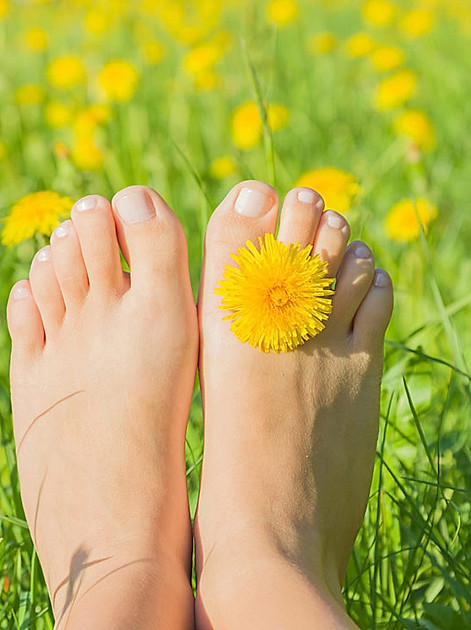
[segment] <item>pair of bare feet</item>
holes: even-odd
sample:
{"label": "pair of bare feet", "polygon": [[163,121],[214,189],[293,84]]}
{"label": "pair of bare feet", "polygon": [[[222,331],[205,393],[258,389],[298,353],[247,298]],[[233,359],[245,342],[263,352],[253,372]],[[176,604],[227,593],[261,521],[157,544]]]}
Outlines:
{"label": "pair of bare feet", "polygon": [[[231,256],[245,241],[276,230],[278,199],[272,187],[252,180],[237,185],[214,212],[207,230],[204,266],[197,309],[190,288],[184,232],[175,215],[155,191],[138,185],[123,190],[110,202],[99,196],[88,196],[75,203],[71,218],[59,226],[32,262],[30,278],[13,286],[8,308],[8,321],[13,342],[11,380],[17,454],[25,512],[45,574],[59,630],[118,628],[211,629],[254,628],[355,628],[345,613],[340,586],[368,498],[377,434],[383,339],[392,309],[392,287],[387,273],[375,269],[372,252],[361,242],[347,244],[350,229],[344,218],[332,211],[323,212],[323,200],[309,188],[289,191],[281,211],[278,239],[286,243],[313,244],[337,280],[332,314],[324,332],[301,347],[285,354],[265,354],[233,338],[214,291]],[[187,501],[184,452],[185,431],[198,359],[205,421],[205,450],[195,533],[198,590],[195,604],[190,584],[192,534]],[[120,248],[130,265],[130,275],[121,271]]]}

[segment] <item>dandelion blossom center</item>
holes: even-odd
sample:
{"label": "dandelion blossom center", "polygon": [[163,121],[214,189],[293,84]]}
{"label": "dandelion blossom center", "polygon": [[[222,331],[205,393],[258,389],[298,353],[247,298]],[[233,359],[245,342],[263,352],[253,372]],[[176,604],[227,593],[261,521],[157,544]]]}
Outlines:
{"label": "dandelion blossom center", "polygon": [[281,308],[285,306],[290,300],[290,296],[286,288],[278,285],[269,288],[267,297],[272,308]]}

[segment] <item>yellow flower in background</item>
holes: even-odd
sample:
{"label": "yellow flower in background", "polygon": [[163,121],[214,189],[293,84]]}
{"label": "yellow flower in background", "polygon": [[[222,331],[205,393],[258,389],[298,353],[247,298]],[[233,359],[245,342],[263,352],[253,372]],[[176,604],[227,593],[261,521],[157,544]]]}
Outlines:
{"label": "yellow flower in background", "polygon": [[79,56],[70,55],[59,57],[52,61],[47,68],[47,79],[51,86],[58,89],[64,90],[72,88],[85,82],[86,78],[86,72],[82,61]]}
{"label": "yellow flower in background", "polygon": [[272,22],[281,27],[285,26],[295,21],[299,13],[299,8],[298,3],[294,0],[273,0],[268,4],[267,11],[268,19]]}
{"label": "yellow flower in background", "polygon": [[332,51],[336,46],[338,41],[336,35],[331,32],[327,31],[325,32],[317,33],[308,40],[308,50],[314,54],[326,54]]}
{"label": "yellow flower in background", "polygon": [[77,137],[76,141],[71,150],[71,155],[74,162],[78,169],[90,171],[97,171],[102,168],[104,161],[103,153],[99,146],[96,143],[92,134],[84,134]]}
{"label": "yellow flower in background", "polygon": [[416,89],[417,83],[417,78],[414,72],[408,69],[404,69],[389,77],[383,80],[379,85],[374,96],[374,106],[380,111],[395,109],[405,104],[413,95]]}
{"label": "yellow flower in background", "polygon": [[183,61],[184,68],[194,76],[201,74],[213,69],[217,62],[222,58],[226,51],[230,41],[229,35],[225,32],[221,32],[211,40],[198,46],[194,47],[188,52]]}
{"label": "yellow flower in background", "polygon": [[362,15],[364,20],[374,26],[378,26],[382,27],[391,25],[395,20],[397,12],[397,6],[392,2],[388,0],[368,0],[363,4]]}
{"label": "yellow flower in background", "polygon": [[50,235],[57,225],[69,214],[74,202],[70,197],[62,196],[52,191],[41,191],[27,195],[16,203],[11,209],[6,219],[1,238],[1,243],[9,247],[32,237],[36,234]]}
{"label": "yellow flower in background", "polygon": [[98,78],[98,83],[108,101],[127,102],[132,98],[139,82],[139,74],[135,66],[125,60],[118,59],[107,62],[100,72]]}
{"label": "yellow flower in background", "polygon": [[326,208],[335,210],[344,213],[349,210],[356,196],[361,192],[361,188],[355,176],[345,171],[332,167],[326,167],[308,171],[302,175],[297,181],[295,185],[307,187],[314,189],[324,198]]}
{"label": "yellow flower in background", "polygon": [[422,9],[415,9],[406,13],[401,19],[399,23],[400,28],[408,37],[418,37],[429,33],[434,28],[434,15],[430,10]]}
{"label": "yellow flower in background", "polygon": [[332,309],[330,297],[334,292],[329,287],[334,280],[327,277],[327,264],[321,261],[319,255],[311,256],[312,244],[301,250],[299,243],[286,245],[276,240],[273,234],[265,234],[265,238],[259,237],[259,250],[250,240],[232,256],[238,268],[226,264],[223,278],[215,290],[216,294],[222,296],[220,309],[232,311],[224,320],[231,320],[231,331],[239,340],[265,352],[286,352],[295,348],[318,334],[323,329]]}
{"label": "yellow flower in background", "polygon": [[355,59],[366,57],[375,49],[377,45],[374,39],[368,34],[364,32],[358,32],[349,38],[346,42],[346,51],[348,56]]}
{"label": "yellow flower in background", "polygon": [[145,42],[142,46],[143,55],[146,61],[151,65],[156,65],[161,62],[165,55],[165,50],[164,46],[160,42],[155,40]]}
{"label": "yellow flower in background", "polygon": [[0,19],[4,17],[8,14],[10,8],[10,4],[9,0],[0,0]]}
{"label": "yellow flower in background", "polygon": [[432,123],[429,117],[423,112],[419,110],[406,110],[397,117],[394,125],[395,129],[398,134],[406,136],[411,139],[417,148],[426,152],[431,150],[435,147],[436,141],[435,131]]}
{"label": "yellow flower in background", "polygon": [[67,126],[71,123],[72,119],[72,111],[70,107],[56,101],[52,101],[46,105],[45,112],[45,119],[48,125],[52,128],[59,128]]}
{"label": "yellow flower in background", "polygon": [[92,104],[81,109],[74,122],[74,128],[77,134],[91,134],[96,128],[96,127],[109,121],[112,115],[110,108],[106,105],[100,104]]}
{"label": "yellow flower in background", "polygon": [[405,54],[403,50],[396,46],[381,46],[371,53],[370,60],[375,69],[380,72],[386,72],[397,69],[399,67],[405,62]]}
{"label": "yellow flower in background", "polygon": [[220,156],[211,162],[209,170],[211,176],[217,179],[223,179],[233,174],[237,171],[236,165],[233,159],[229,156]]}
{"label": "yellow flower in background", "polygon": [[106,11],[101,8],[97,7],[91,7],[87,12],[85,18],[84,23],[86,30],[90,33],[94,35],[100,35],[104,33],[109,26],[110,22],[110,15]]}
{"label": "yellow flower in background", "polygon": [[195,89],[200,92],[207,92],[215,89],[221,85],[222,81],[221,75],[216,72],[212,70],[207,70],[207,71],[199,73],[195,76],[194,83]]}
{"label": "yellow flower in background", "polygon": [[45,98],[45,91],[43,86],[35,84],[27,84],[19,87],[15,92],[15,96],[16,102],[20,105],[26,106],[31,105],[35,105],[39,104],[43,102]]}
{"label": "yellow flower in background", "polygon": [[27,29],[24,33],[24,39],[26,47],[30,50],[34,52],[43,52],[47,49],[48,45],[48,36],[45,30],[38,27]]}
{"label": "yellow flower in background", "polygon": [[[231,133],[234,144],[239,148],[245,150],[250,149],[258,145],[262,139],[263,129],[263,125],[258,108],[255,102],[247,102],[237,108],[234,112],[231,119]],[[289,112],[284,106],[270,103],[267,107],[267,121],[271,129],[275,131],[286,125],[289,119]]]}
{"label": "yellow flower in background", "polygon": [[387,235],[393,240],[409,242],[417,239],[420,234],[419,219],[425,233],[427,233],[429,224],[438,216],[438,210],[436,206],[428,200],[424,198],[419,198],[414,201],[407,199],[402,200],[397,203],[390,209],[386,218],[384,227]]}

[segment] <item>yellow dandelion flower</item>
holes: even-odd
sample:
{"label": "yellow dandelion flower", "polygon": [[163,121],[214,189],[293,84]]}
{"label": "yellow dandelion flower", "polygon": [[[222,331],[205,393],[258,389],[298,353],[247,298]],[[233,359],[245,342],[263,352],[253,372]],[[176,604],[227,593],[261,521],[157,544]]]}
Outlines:
{"label": "yellow dandelion flower", "polygon": [[127,102],[132,98],[139,82],[139,74],[136,68],[129,62],[125,60],[117,59],[105,64],[98,76],[98,83],[108,101]]}
{"label": "yellow dandelion flower", "polygon": [[26,47],[30,50],[34,52],[43,52],[47,49],[48,45],[48,36],[44,29],[37,27],[32,28],[28,29],[24,32],[24,39]]}
{"label": "yellow dandelion flower", "polygon": [[71,151],[71,156],[78,169],[90,171],[98,171],[102,168],[104,161],[103,151],[97,145],[92,134],[83,134],[78,137]]}
{"label": "yellow dandelion flower", "polygon": [[142,48],[142,52],[145,59],[150,65],[156,65],[161,62],[165,55],[165,49],[163,45],[159,42],[155,40],[144,42]]}
{"label": "yellow dandelion flower", "polygon": [[86,72],[83,63],[79,57],[71,55],[56,58],[50,63],[47,69],[47,79],[50,85],[57,89],[66,90],[77,86],[84,82],[86,78]]}
{"label": "yellow dandelion flower", "polygon": [[332,51],[336,47],[337,43],[337,38],[335,34],[331,32],[321,32],[311,37],[308,41],[308,48],[311,53],[316,54],[327,54]]}
{"label": "yellow dandelion flower", "polygon": [[404,199],[395,204],[389,211],[386,218],[384,227],[388,236],[393,240],[409,242],[418,239],[420,232],[418,217],[425,233],[427,232],[429,224],[438,216],[438,208],[426,198],[419,198],[414,201],[410,199]]}
{"label": "yellow dandelion flower", "polygon": [[268,19],[272,22],[281,27],[285,26],[295,21],[299,13],[299,8],[298,3],[294,0],[273,0],[268,4],[267,11]]}
{"label": "yellow dandelion flower", "polygon": [[[239,148],[245,150],[250,149],[256,146],[260,143],[263,132],[263,125],[258,108],[255,102],[247,102],[238,107],[234,112],[231,119],[231,133],[234,144]],[[289,119],[289,113],[286,107],[276,104],[269,104],[267,107],[267,120],[270,127],[273,131],[277,131],[286,125]]]}
{"label": "yellow dandelion flower", "polygon": [[422,151],[426,152],[431,150],[435,147],[436,141],[435,131],[432,123],[429,117],[423,112],[419,110],[406,110],[396,118],[394,126],[397,133],[405,136],[411,139],[416,147]]}
{"label": "yellow dandelion flower", "polygon": [[279,104],[269,104],[267,107],[267,121],[269,126],[272,131],[276,131],[286,126],[289,120],[289,113],[288,109],[284,106]]}
{"label": "yellow dandelion flower", "polygon": [[1,243],[9,247],[32,237],[36,234],[50,235],[57,225],[69,214],[74,202],[70,197],[62,196],[52,191],[41,191],[27,195],[16,203],[11,209],[6,219],[1,238]]}
{"label": "yellow dandelion flower", "polygon": [[209,170],[211,176],[217,179],[223,179],[235,173],[237,169],[236,165],[233,159],[229,156],[220,156],[211,162]]}
{"label": "yellow dandelion flower", "polygon": [[196,90],[200,92],[207,92],[215,89],[220,86],[222,82],[222,78],[220,74],[212,70],[207,70],[207,71],[199,73],[195,76],[194,81],[194,85]]}
{"label": "yellow dandelion flower", "polygon": [[311,257],[312,244],[301,250],[299,243],[286,245],[276,240],[273,234],[266,234],[264,238],[259,237],[259,249],[250,241],[232,257],[239,267],[226,266],[223,278],[214,292],[222,298],[220,309],[232,311],[224,320],[231,320],[231,330],[238,339],[265,352],[286,352],[295,348],[317,334],[323,329],[332,309],[330,297],[334,293],[329,287],[334,279],[327,278],[326,263],[322,262],[319,256]]}
{"label": "yellow dandelion flower", "polygon": [[92,104],[81,109],[74,122],[74,130],[79,135],[92,133],[96,128],[96,127],[109,121],[112,115],[110,108],[106,105],[100,104]]}
{"label": "yellow dandelion flower", "polygon": [[32,105],[36,105],[42,103],[45,98],[45,92],[44,88],[40,85],[34,84],[28,84],[21,86],[16,90],[15,95],[17,103],[24,106]]}
{"label": "yellow dandelion flower", "polygon": [[400,29],[408,36],[413,38],[428,34],[433,29],[434,23],[434,16],[431,10],[424,9],[415,9],[406,13],[401,19],[399,25]]}
{"label": "yellow dandelion flower", "polygon": [[107,12],[102,9],[98,7],[91,7],[86,14],[84,23],[86,30],[90,33],[94,35],[100,35],[104,33],[109,26],[110,22],[110,17]]}
{"label": "yellow dandelion flower", "polygon": [[349,38],[346,42],[346,51],[348,56],[354,59],[362,58],[368,56],[375,48],[377,44],[373,38],[368,34],[364,32],[358,32]]}
{"label": "yellow dandelion flower", "polygon": [[396,46],[381,46],[371,53],[370,60],[375,69],[380,72],[387,72],[395,70],[403,64],[405,60],[405,55],[403,50]]}
{"label": "yellow dandelion flower", "polygon": [[318,191],[324,199],[327,208],[331,208],[343,213],[347,212],[350,208],[356,196],[361,192],[361,188],[354,175],[342,170],[332,167],[326,167],[308,171],[299,178],[295,185],[312,188]]}
{"label": "yellow dandelion flower", "polygon": [[72,119],[72,111],[70,107],[63,104],[55,101],[51,101],[46,105],[45,112],[45,120],[49,127],[54,128],[59,128],[64,127],[69,125]]}
{"label": "yellow dandelion flower", "polygon": [[362,15],[364,20],[371,25],[381,27],[390,25],[394,22],[397,12],[397,6],[388,0],[368,0],[363,4]]}
{"label": "yellow dandelion flower", "polygon": [[0,19],[1,19],[7,15],[10,9],[10,4],[9,0],[0,0]]}
{"label": "yellow dandelion flower", "polygon": [[373,105],[380,111],[395,109],[405,104],[413,95],[415,91],[417,83],[417,78],[414,72],[408,69],[404,69],[389,77],[383,80],[379,85],[374,96]]}

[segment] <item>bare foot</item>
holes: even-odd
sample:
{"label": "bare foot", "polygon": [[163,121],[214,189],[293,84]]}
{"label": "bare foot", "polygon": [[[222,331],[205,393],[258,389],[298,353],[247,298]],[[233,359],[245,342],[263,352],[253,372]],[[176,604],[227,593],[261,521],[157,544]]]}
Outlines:
{"label": "bare foot", "polygon": [[[196,313],[189,280],[185,237],[180,222],[156,192],[140,185],[121,190],[113,199],[113,209],[103,196],[87,196],[74,205],[72,219],[64,222],[52,234],[51,245],[40,250],[33,261],[29,280],[20,281],[12,290],[8,308],[8,320],[13,343],[11,370],[12,399],[19,471],[25,513],[43,567],[56,618],[56,628],[126,628],[190,628],[193,624],[193,598],[188,578],[191,560],[191,532],[186,491],[184,448],[185,433],[197,361],[198,336]],[[122,272],[119,245],[130,265],[131,275]]]}
{"label": "bare foot", "polygon": [[319,195],[308,189],[294,189],[287,195],[282,211],[278,239],[285,243],[314,244],[314,251],[329,263],[329,275],[338,277],[332,313],[325,330],[296,350],[282,354],[267,354],[235,339],[220,307],[221,299],[213,292],[227,264],[234,264],[230,256],[249,239],[256,244],[258,236],[275,231],[279,203],[275,191],[264,183],[252,181],[237,185],[217,208],[208,225],[203,276],[198,307],[200,326],[200,366],[205,424],[205,450],[196,531],[198,587],[196,614],[198,628],[281,628],[355,628],[345,612],[340,591],[354,540],[362,522],[369,492],[377,437],[384,334],[392,309],[392,286],[387,272],[375,269],[372,252],[361,242],[347,244],[350,229],[344,218],[332,211],[322,212],[324,204]]}

